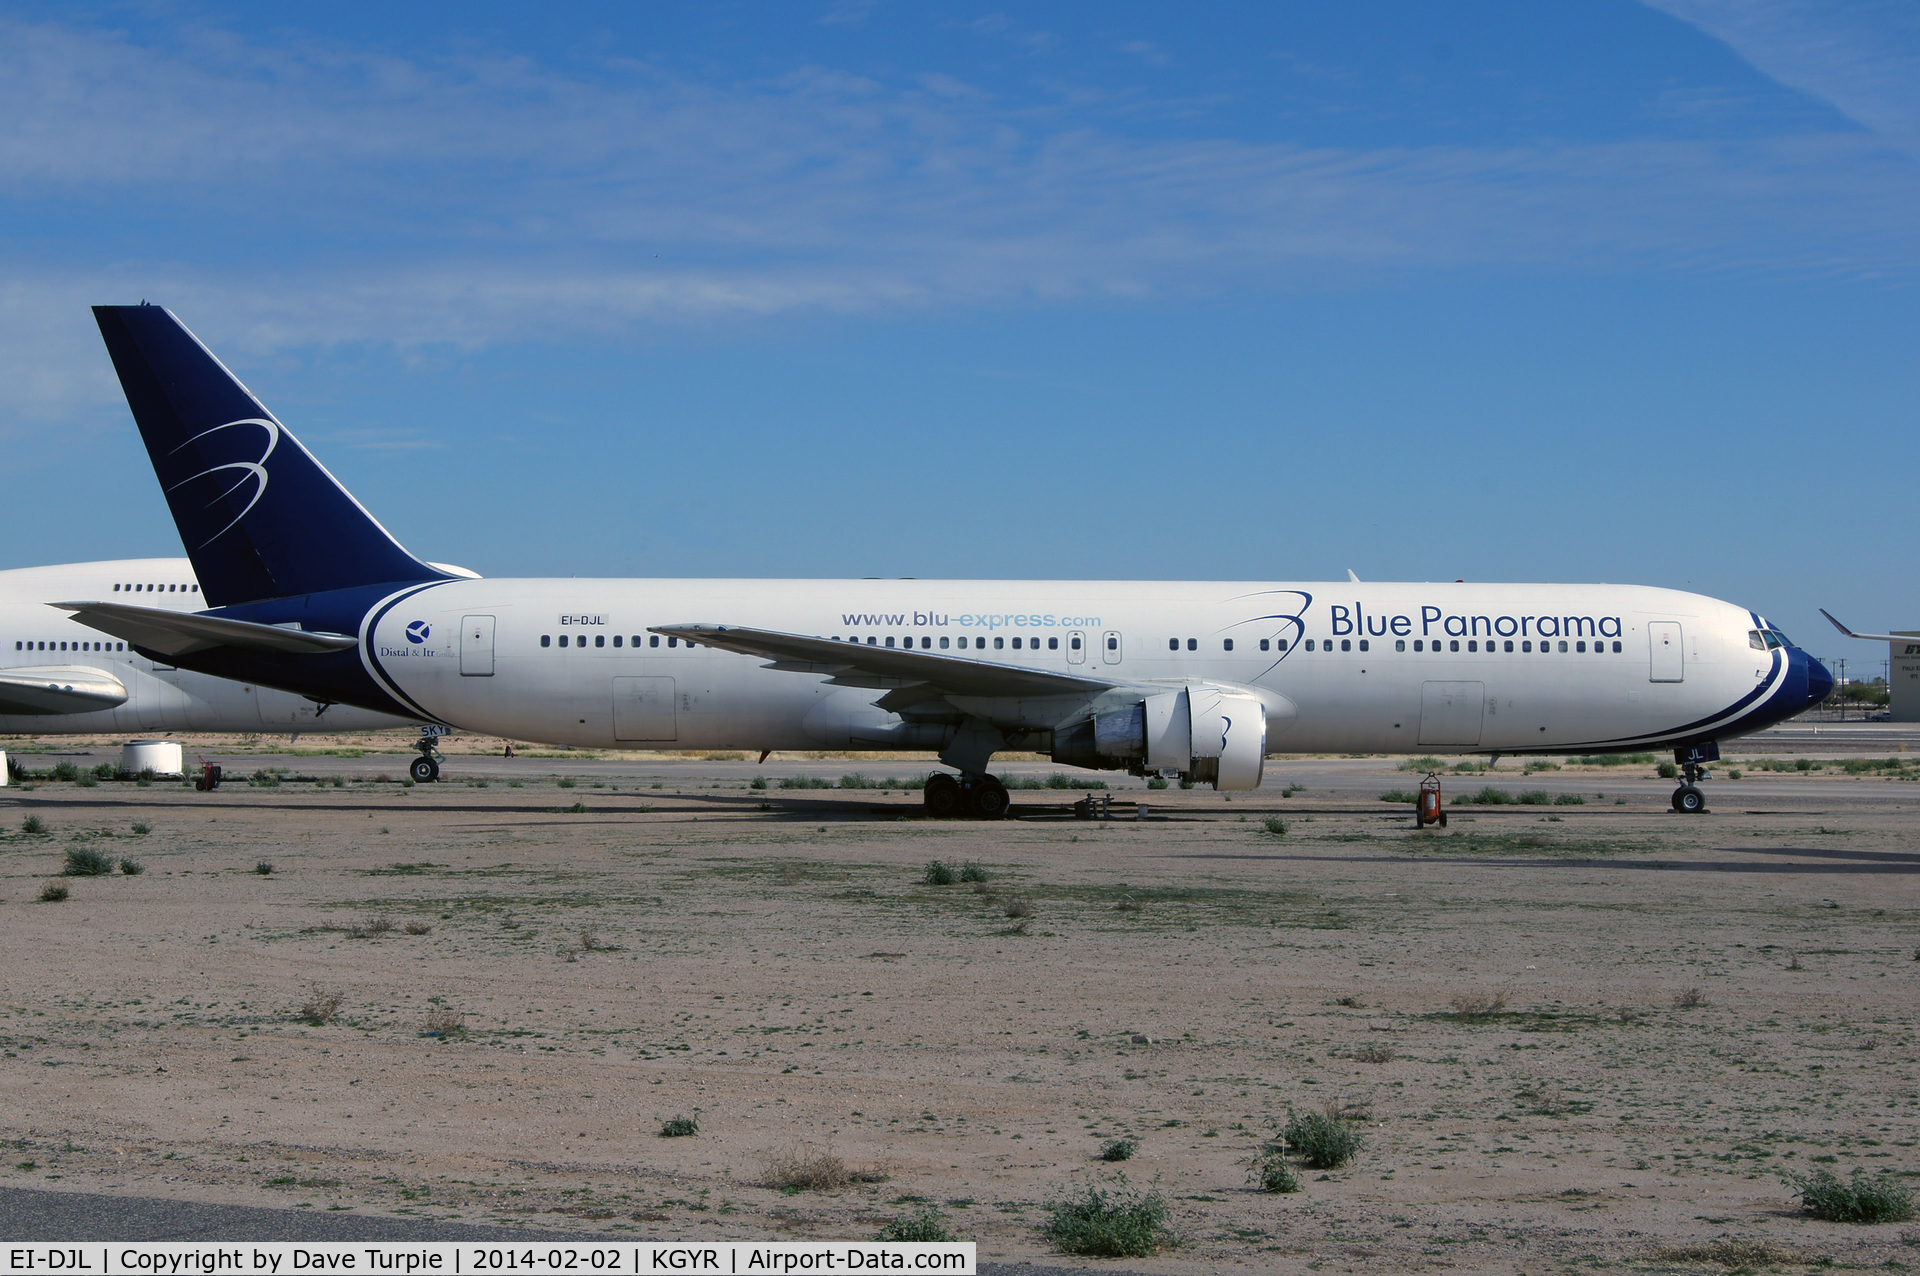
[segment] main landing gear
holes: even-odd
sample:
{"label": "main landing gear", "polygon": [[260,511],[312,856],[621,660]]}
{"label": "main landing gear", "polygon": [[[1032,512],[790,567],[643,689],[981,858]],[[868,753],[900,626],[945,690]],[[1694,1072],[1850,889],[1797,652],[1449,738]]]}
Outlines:
{"label": "main landing gear", "polygon": [[942,772],[931,775],[925,785],[923,801],[927,814],[935,818],[973,818],[996,819],[1005,817],[1011,802],[1004,786],[992,776],[967,774],[956,776]]}
{"label": "main landing gear", "polygon": [[423,726],[416,747],[420,755],[409,764],[409,777],[417,784],[433,783],[439,779],[441,758],[436,746],[438,740],[448,734],[447,728],[434,726]]}
{"label": "main landing gear", "polygon": [[1707,774],[1706,763],[1720,759],[1716,742],[1675,749],[1675,760],[1680,769],[1683,782],[1673,793],[1671,801],[1674,812],[1697,815],[1707,811],[1705,794],[1697,785]]}

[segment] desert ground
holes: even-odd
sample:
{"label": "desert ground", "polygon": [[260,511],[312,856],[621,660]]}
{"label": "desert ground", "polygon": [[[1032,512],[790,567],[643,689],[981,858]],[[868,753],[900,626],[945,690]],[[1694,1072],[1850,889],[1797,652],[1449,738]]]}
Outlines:
{"label": "desert ground", "polygon": [[[1920,1266],[1916,1224],[1842,1225],[1807,1217],[1789,1180],[1822,1167],[1920,1178],[1920,896],[1920,766],[1870,734],[1735,746],[1708,785],[1711,815],[1677,816],[1651,763],[1447,773],[1448,802],[1490,786],[1528,804],[1449,804],[1447,829],[1418,831],[1393,793],[1418,783],[1397,758],[1274,757],[1261,791],[1230,795],[1115,780],[1109,819],[1076,819],[1066,790],[1016,791],[1017,820],[927,822],[910,788],[782,788],[782,781],[916,777],[928,759],[497,753],[499,741],[457,741],[439,785],[407,786],[402,738],[188,741],[229,776],[217,794],[170,782],[42,780],[0,789],[0,1183],[663,1238],[861,1237],[929,1203],[988,1260],[1066,1262],[1040,1231],[1049,1204],[1097,1184],[1163,1196],[1179,1243],[1118,1265],[1132,1271],[1547,1271]],[[1289,1114],[1332,1111],[1363,1136],[1357,1159],[1276,1196],[1249,1184],[1249,1164]],[[117,741],[0,741],[30,771],[117,761]],[[138,875],[62,876],[70,852],[137,863]],[[1058,768],[1028,759],[998,769],[1042,781]],[[979,879],[930,885],[934,860]],[[1138,1141],[1130,1160],[1099,1159],[1121,1138]],[[674,1118],[697,1121],[697,1135],[662,1137]]]}

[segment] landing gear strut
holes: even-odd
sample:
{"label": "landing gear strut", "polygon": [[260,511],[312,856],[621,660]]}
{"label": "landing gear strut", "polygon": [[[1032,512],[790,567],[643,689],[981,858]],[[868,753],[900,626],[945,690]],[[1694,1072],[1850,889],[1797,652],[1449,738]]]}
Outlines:
{"label": "landing gear strut", "polygon": [[1007,791],[999,781],[990,775],[963,774],[957,777],[943,772],[928,777],[923,794],[924,807],[928,815],[937,818],[956,818],[967,817],[997,819],[1006,816],[1010,803]]}
{"label": "landing gear strut", "polygon": [[439,779],[441,756],[436,749],[437,741],[448,734],[447,728],[434,726],[423,726],[416,747],[420,755],[409,764],[409,777],[417,784],[433,783]]}
{"label": "landing gear strut", "polygon": [[1720,759],[1717,743],[1710,742],[1704,745],[1675,748],[1675,760],[1681,771],[1683,782],[1672,794],[1672,807],[1676,812],[1688,814],[1706,813],[1707,809],[1705,795],[1698,785],[1707,775],[1706,763]]}

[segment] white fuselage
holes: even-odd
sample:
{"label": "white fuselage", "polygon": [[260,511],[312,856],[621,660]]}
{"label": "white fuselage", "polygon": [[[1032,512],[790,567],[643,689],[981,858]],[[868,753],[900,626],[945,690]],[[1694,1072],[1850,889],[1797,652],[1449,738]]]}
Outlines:
{"label": "white fuselage", "polygon": [[[939,742],[873,703],[885,692],[830,684],[823,675],[769,669],[765,660],[649,633],[651,626],[709,623],[889,645],[1031,668],[1172,685],[1205,681],[1254,689],[1267,708],[1267,751],[1422,752],[1435,749],[1506,751],[1648,746],[1737,720],[1785,677],[1785,663],[1752,636],[1758,620],[1746,609],[1699,595],[1647,586],[829,580],[473,579],[406,587],[367,614],[360,651],[375,679],[422,714],[460,729],[581,746],[777,749],[938,747]],[[1042,727],[1009,702],[995,717]]]}
{"label": "white fuselage", "polygon": [[371,730],[412,725],[407,719],[346,705],[334,705],[321,714],[315,702],[296,694],[156,663],[129,649],[126,642],[76,623],[71,614],[47,604],[60,601],[110,599],[187,613],[206,608],[189,561],[183,557],[105,561],[0,570],[0,670],[23,668],[92,668],[106,671],[126,689],[126,701],[113,707],[86,711],[10,714],[0,710],[0,734],[128,734],[201,731],[238,733]]}

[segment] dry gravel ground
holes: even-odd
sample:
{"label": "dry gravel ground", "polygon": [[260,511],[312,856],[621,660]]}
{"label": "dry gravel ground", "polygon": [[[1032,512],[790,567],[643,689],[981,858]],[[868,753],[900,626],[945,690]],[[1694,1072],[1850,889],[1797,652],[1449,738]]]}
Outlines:
{"label": "dry gravel ground", "polygon": [[[846,772],[847,760],[454,757],[440,786],[403,787],[401,756],[228,755],[233,771],[283,766],[278,784],[234,782],[218,794],[114,782],[0,788],[0,1128],[4,1184],[678,1238],[862,1237],[924,1200],[988,1258],[1060,1262],[1036,1228],[1048,1200],[1118,1172],[1165,1195],[1181,1242],[1129,1270],[1690,1270],[1818,1261],[1906,1270],[1920,1265],[1917,1225],[1839,1226],[1803,1217],[1781,1176],[1826,1165],[1920,1176],[1915,1016],[1920,1007],[1920,854],[1909,835],[1920,783],[1825,769],[1712,781],[1713,815],[1676,817],[1649,766],[1450,778],[1449,795],[1492,784],[1583,796],[1583,805],[1452,807],[1447,831],[1420,833],[1377,793],[1413,785],[1392,759],[1275,759],[1258,794],[1132,790],[1152,819],[1073,820],[1060,793],[1016,793],[1023,819],[990,825],[920,821],[914,794],[777,788],[778,777]],[[1331,1104],[1366,1116],[1360,1159],[1283,1197],[1249,1190],[1247,1164],[1277,1120]],[[856,1174],[845,1186],[785,1193],[765,1184],[772,1164],[825,1155]],[[70,899],[38,901],[74,847],[138,859],[143,875],[66,878]],[[985,865],[986,883],[926,886],[921,874],[931,860]],[[1129,1134],[1141,1147],[1122,1167],[1095,1159],[1103,1142]],[[697,1137],[660,1138],[663,1120],[697,1117]],[[910,774],[925,763],[859,762],[870,774]]]}

